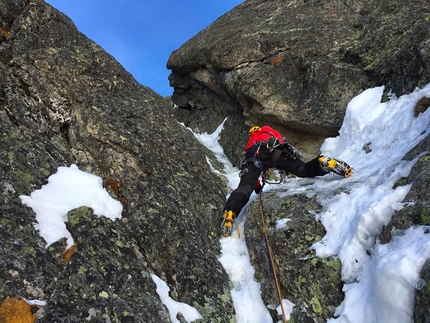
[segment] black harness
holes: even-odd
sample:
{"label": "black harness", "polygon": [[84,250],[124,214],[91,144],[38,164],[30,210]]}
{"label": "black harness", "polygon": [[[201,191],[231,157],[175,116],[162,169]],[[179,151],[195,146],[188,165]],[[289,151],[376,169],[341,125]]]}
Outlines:
{"label": "black harness", "polygon": [[[255,148],[255,153],[251,156],[244,151],[243,156],[240,166],[240,170],[239,177],[248,172],[247,164],[251,162],[258,168],[263,172],[264,172],[268,169],[276,166],[281,155],[284,154],[284,158],[294,160],[298,159],[303,158],[302,153],[287,141],[281,144],[280,144],[278,139],[273,136],[270,132],[265,132],[270,134],[271,136],[270,140],[257,142],[253,146],[248,149],[248,151]],[[263,147],[267,148],[272,155],[271,161],[269,166],[263,162],[259,159],[260,151],[259,149]]]}

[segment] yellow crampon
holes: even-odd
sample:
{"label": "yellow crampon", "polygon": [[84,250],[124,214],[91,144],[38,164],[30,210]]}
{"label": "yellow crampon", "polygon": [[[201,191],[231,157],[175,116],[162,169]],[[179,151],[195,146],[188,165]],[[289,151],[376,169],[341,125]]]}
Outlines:
{"label": "yellow crampon", "polygon": [[235,223],[238,234],[238,235],[240,239],[240,233],[239,228],[235,220],[236,216],[235,212],[234,212],[230,210],[229,211],[225,211],[223,215],[223,220],[221,224],[221,236],[224,237],[230,237],[232,233],[233,229],[233,223],[234,225]]}
{"label": "yellow crampon", "polygon": [[329,172],[333,172],[346,178],[352,175],[353,169],[353,168],[343,161],[330,157],[321,156],[318,160],[321,168],[325,171]]}

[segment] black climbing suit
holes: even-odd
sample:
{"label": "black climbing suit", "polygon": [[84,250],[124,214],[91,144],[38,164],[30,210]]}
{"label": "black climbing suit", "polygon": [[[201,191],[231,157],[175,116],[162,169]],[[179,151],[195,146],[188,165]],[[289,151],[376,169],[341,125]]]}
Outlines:
{"label": "black climbing suit", "polygon": [[313,177],[325,175],[327,172],[321,169],[317,157],[306,163],[299,159],[291,159],[284,153],[282,144],[276,148],[271,152],[268,147],[262,146],[259,149],[258,159],[260,162],[261,168],[257,167],[254,162],[256,149],[257,150],[258,146],[251,146],[246,153],[245,159],[249,160],[246,164],[247,171],[243,173],[239,185],[230,195],[226,203],[225,210],[232,210],[237,216],[249,200],[261,173],[262,172],[270,168],[275,168],[295,175],[299,177]]}

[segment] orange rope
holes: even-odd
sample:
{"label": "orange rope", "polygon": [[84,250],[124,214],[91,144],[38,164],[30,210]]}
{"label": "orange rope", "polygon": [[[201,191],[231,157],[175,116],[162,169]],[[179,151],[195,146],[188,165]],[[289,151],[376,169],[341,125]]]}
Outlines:
{"label": "orange rope", "polygon": [[263,228],[264,233],[270,261],[277,291],[278,296],[282,312],[283,319],[284,323],[288,323],[287,322],[286,316],[283,304],[282,297],[278,280],[276,272],[270,245],[269,242],[268,234],[265,222],[263,210],[262,199],[262,192],[261,190],[259,194],[260,208],[260,212],[262,220]]}

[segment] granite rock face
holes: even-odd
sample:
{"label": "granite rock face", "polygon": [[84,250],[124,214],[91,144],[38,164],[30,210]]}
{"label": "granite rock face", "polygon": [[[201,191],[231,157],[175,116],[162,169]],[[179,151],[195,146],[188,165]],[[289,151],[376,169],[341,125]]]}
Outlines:
{"label": "granite rock face", "polygon": [[231,148],[242,145],[246,138],[246,129],[243,124],[250,126],[263,123],[276,126],[293,142],[306,152],[316,154],[324,137],[335,136],[342,123],[346,104],[364,89],[385,84],[387,90],[398,95],[410,92],[417,86],[422,86],[430,81],[430,5],[427,0],[407,2],[395,0],[388,3],[375,0],[344,1],[340,0],[318,1],[248,0],[239,5],[192,38],[171,54],[167,66],[171,70],[170,83],[174,90],[171,101],[178,106],[178,118],[194,129],[212,132],[215,125],[207,120],[214,120],[217,125],[228,115],[229,135],[220,134],[226,154],[233,160],[240,158],[241,151]]}
{"label": "granite rock face", "polygon": [[[192,134],[176,121],[166,100],[150,89],[139,84],[108,54],[78,31],[69,19],[41,0],[29,1],[4,1],[0,4],[2,37],[0,44],[0,184],[1,190],[0,245],[0,298],[17,297],[47,301],[46,305],[36,312],[40,322],[130,322],[168,322],[169,314],[156,292],[156,287],[150,275],[154,273],[169,284],[171,298],[195,307],[203,317],[219,321],[229,321],[233,314],[227,277],[217,259],[219,254],[218,223],[226,193],[225,181],[213,173],[204,156],[213,157],[195,138]],[[47,178],[60,167],[76,164],[80,169],[101,177],[107,190],[124,204],[122,218],[115,221],[95,216],[91,209],[83,208],[69,212],[68,228],[77,244],[65,254],[65,240],[48,246],[34,228],[35,212],[21,203],[19,196],[29,194],[47,183]]]}

